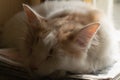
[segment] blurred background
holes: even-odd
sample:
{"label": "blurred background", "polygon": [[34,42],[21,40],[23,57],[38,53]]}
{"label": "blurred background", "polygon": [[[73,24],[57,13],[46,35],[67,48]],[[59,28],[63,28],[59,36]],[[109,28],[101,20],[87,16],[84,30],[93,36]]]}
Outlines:
{"label": "blurred background", "polygon": [[114,3],[113,10],[113,16],[112,14],[114,22],[114,23],[117,29],[120,29],[120,0],[114,0],[114,1],[113,5]]}
{"label": "blurred background", "polygon": [[[49,1],[47,0],[0,0],[0,26],[4,26],[2,25],[14,15],[20,11],[23,10],[22,7],[22,3],[25,3],[31,5],[37,5],[45,1]],[[87,3],[89,3],[100,9],[104,11],[106,15],[107,15],[114,20],[115,26],[117,29],[120,29],[119,25],[120,23],[120,13],[119,15],[120,11],[120,0],[77,0],[79,1],[83,1]],[[50,0],[52,1],[54,0]],[[66,0],[68,1],[70,0]]]}

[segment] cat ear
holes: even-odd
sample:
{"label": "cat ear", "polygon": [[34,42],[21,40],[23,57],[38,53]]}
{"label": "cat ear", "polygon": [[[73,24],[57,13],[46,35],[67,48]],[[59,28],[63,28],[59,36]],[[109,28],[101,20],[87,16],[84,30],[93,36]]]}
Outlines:
{"label": "cat ear", "polygon": [[92,24],[88,24],[85,28],[81,29],[77,35],[76,39],[78,44],[82,47],[84,47],[88,46],[88,45],[98,30],[100,26],[100,24],[98,23],[90,23]]}
{"label": "cat ear", "polygon": [[29,23],[29,25],[36,29],[37,27],[37,29],[40,28],[45,28],[44,23],[45,25],[46,19],[45,18],[41,16],[30,7],[28,5],[24,4],[23,5],[24,11],[28,19]]}

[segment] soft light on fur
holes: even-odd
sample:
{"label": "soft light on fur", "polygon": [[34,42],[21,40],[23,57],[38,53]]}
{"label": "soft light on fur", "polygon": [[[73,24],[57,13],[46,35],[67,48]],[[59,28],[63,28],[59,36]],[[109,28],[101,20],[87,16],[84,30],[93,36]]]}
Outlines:
{"label": "soft light on fur", "polygon": [[113,54],[114,56],[118,48],[116,40],[114,36],[114,28],[112,25],[104,15],[98,10],[89,5],[86,4],[79,1],[73,1],[67,2],[63,1],[57,2],[59,1],[52,1],[50,2],[48,1],[34,8],[37,11],[35,11],[27,5],[23,4],[24,11],[14,16],[11,20],[6,23],[4,29],[2,39],[3,37],[2,44],[3,46],[18,49],[20,53],[24,55],[25,57],[26,64],[33,69],[35,66],[35,72],[36,72],[41,76],[49,75],[57,71],[64,71],[64,72],[68,71],[74,73],[96,73],[101,70],[103,70],[108,67],[112,65],[114,61],[112,55]]}

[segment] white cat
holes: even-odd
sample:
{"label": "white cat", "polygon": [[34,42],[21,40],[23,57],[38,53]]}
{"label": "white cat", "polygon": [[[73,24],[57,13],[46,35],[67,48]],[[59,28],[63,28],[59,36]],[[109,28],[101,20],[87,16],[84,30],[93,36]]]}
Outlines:
{"label": "white cat", "polygon": [[2,42],[2,46],[10,48],[14,48],[17,49],[24,58],[25,64],[27,64],[31,69],[36,68],[34,71],[40,75],[40,76],[44,76],[49,75],[57,71],[68,71],[72,73],[96,73],[99,71],[105,69],[114,64],[114,59],[113,55],[117,54],[118,48],[118,44],[115,35],[115,30],[112,24],[109,20],[103,13],[91,6],[82,2],[78,1],[52,1],[50,2],[48,1],[36,7],[34,7],[34,10],[27,5],[23,4],[24,11],[16,15],[5,24],[3,31]]}

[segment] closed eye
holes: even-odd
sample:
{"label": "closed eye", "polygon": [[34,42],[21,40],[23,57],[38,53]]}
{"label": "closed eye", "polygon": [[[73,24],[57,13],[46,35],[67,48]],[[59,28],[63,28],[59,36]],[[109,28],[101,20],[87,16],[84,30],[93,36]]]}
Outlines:
{"label": "closed eye", "polygon": [[49,54],[50,55],[52,55],[54,50],[52,49],[50,49]]}
{"label": "closed eye", "polygon": [[53,57],[53,51],[55,50],[51,49],[50,48],[49,53],[47,57],[47,60],[51,59],[52,55]]}

